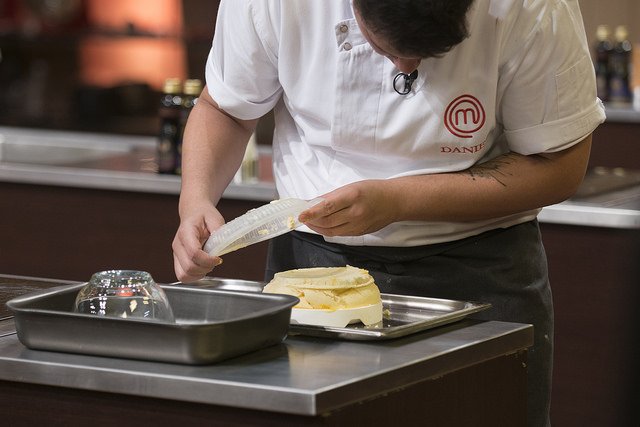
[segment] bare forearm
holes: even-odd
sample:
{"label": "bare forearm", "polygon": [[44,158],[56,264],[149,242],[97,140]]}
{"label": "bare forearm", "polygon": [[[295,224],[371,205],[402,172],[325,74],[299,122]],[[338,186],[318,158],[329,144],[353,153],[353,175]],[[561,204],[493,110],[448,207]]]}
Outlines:
{"label": "bare forearm", "polygon": [[461,172],[407,177],[389,180],[384,185],[387,196],[397,208],[395,220],[460,221],[480,220],[499,217],[560,202],[571,196],[576,190],[582,180],[587,165],[591,141],[589,137],[580,143],[562,152],[542,155],[525,156],[513,153],[509,153],[485,163]]}
{"label": "bare forearm", "polygon": [[201,200],[208,200],[216,204],[233,177],[242,161],[246,144],[257,121],[241,121],[231,117],[219,109],[215,103],[208,94],[206,87],[198,103],[190,115],[185,132],[183,146],[183,169],[180,208],[182,213],[183,206],[193,201]]}
{"label": "bare forearm", "polygon": [[200,279],[220,263],[221,259],[205,252],[202,248],[210,234],[224,223],[224,219],[215,206],[241,163],[247,142],[255,127],[257,120],[244,121],[230,116],[220,109],[205,88],[191,113],[185,131],[183,146],[183,164],[182,185],[179,204],[180,224],[172,243],[176,275],[182,282],[190,282]]}

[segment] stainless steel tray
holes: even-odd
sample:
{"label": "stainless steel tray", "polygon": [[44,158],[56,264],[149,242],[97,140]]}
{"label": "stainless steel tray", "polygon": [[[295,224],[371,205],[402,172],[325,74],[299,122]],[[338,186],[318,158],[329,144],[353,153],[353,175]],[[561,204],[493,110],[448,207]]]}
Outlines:
{"label": "stainless steel tray", "polygon": [[[461,320],[470,315],[490,308],[492,304],[476,302],[387,294],[382,293],[383,311],[383,321],[379,324],[368,326],[357,324],[350,325],[344,328],[327,327],[297,324],[290,324],[289,329],[289,335],[301,335],[344,339],[349,340],[382,340],[396,338],[404,336]],[[261,292],[264,284],[259,282],[223,279],[206,277],[191,285],[211,289],[230,289],[257,292]]]}
{"label": "stainless steel tray", "polygon": [[397,338],[461,320],[469,315],[489,308],[491,304],[453,300],[408,296],[382,293],[383,319],[379,324],[365,326],[360,323],[341,328],[296,324],[291,324],[289,328],[290,335],[301,335],[338,338],[352,340],[380,340]]}
{"label": "stainless steel tray", "polygon": [[6,303],[13,313],[18,337],[25,346],[35,349],[189,364],[208,364],[279,343],[287,336],[292,307],[299,301],[292,296],[242,292],[230,290],[197,288],[186,286],[163,286],[176,319],[176,323],[135,319],[104,317],[72,312],[76,295],[84,283],[72,285],[62,286],[17,297]]}

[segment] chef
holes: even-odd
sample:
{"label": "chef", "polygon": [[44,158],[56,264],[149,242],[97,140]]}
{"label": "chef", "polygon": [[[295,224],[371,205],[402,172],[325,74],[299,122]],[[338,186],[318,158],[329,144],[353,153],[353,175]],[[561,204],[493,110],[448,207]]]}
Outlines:
{"label": "chef", "polygon": [[339,0],[324,2],[309,0],[222,0],[206,71],[207,85],[189,119],[184,139],[182,188],[179,207],[181,222],[173,243],[176,276],[184,282],[201,278],[222,261],[200,249],[210,233],[226,222],[215,206],[240,165],[247,142],[261,116],[274,110],[273,169],[280,198],[325,199],[299,216],[305,227],[271,241],[265,279],[269,281],[275,272],[304,267],[352,265],[370,270],[382,292],[489,302],[493,306],[485,318],[534,324],[535,340],[528,361],[529,425],[540,426],[548,424],[553,336],[553,311],[547,267],[536,218],[541,207],[562,201],[575,192],[583,177],[590,153],[591,133],[605,119],[603,106],[597,98],[594,74],[578,4],[576,0]]}

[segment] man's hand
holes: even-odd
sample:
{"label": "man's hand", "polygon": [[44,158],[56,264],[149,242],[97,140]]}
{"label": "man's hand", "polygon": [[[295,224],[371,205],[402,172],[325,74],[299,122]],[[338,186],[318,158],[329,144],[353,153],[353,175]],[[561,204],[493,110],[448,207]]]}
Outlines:
{"label": "man's hand", "polygon": [[388,180],[365,180],[347,185],[321,196],[324,201],[305,211],[299,216],[299,220],[313,230],[325,236],[355,236],[375,232],[395,221],[395,216],[398,212],[391,195],[386,192]]}
{"label": "man's hand", "polygon": [[172,244],[175,272],[179,281],[187,283],[201,279],[216,266],[222,263],[222,259],[207,254],[202,247],[212,232],[224,224],[224,220],[220,213],[211,205],[202,203],[202,205],[190,208],[188,214],[183,214],[180,225],[177,231]]}

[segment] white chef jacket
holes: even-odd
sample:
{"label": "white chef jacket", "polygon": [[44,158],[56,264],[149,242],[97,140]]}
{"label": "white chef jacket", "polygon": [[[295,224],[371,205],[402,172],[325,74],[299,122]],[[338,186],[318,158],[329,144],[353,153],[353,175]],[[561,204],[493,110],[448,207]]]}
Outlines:
{"label": "white chef jacket", "polygon": [[[399,72],[389,60],[374,52],[360,32],[349,0],[223,0],[220,5],[213,44],[206,66],[206,80],[210,94],[223,110],[240,119],[255,119],[274,109],[276,123],[273,141],[275,183],[280,196],[310,199],[355,181],[458,171],[510,151],[525,155],[563,150],[577,143],[604,121],[604,108],[596,96],[595,78],[577,0],[475,0],[468,15],[470,36],[443,57],[423,60],[411,92],[404,97],[393,90],[393,79]],[[488,220],[463,222],[400,221],[365,236],[326,238],[326,240],[353,245],[412,246],[455,240],[496,228],[512,226],[535,218],[539,209]]]}

